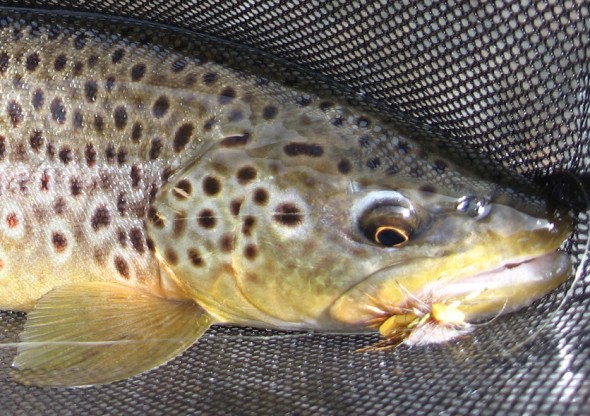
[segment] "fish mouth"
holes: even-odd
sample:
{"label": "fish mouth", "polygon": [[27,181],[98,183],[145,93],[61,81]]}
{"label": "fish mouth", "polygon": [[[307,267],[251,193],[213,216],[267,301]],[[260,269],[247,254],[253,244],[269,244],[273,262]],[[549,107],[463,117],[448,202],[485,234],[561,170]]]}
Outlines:
{"label": "fish mouth", "polygon": [[431,287],[425,287],[426,293],[431,299],[457,304],[459,309],[464,313],[466,322],[475,322],[495,316],[501,313],[512,312],[527,306],[533,302],[561,285],[569,276],[571,269],[570,256],[558,250],[519,260],[511,260],[498,267],[443,284],[434,283]]}
{"label": "fish mouth", "polygon": [[[377,327],[392,316],[410,314],[418,318],[431,314],[434,305],[443,305],[452,306],[453,311],[460,315],[462,323],[476,322],[520,309],[529,305],[561,285],[570,274],[571,266],[570,256],[558,249],[538,254],[509,259],[480,271],[473,273],[459,268],[456,272],[432,279],[421,277],[417,274],[428,275],[428,267],[435,268],[436,259],[418,259],[411,265],[404,265],[379,271],[356,285],[336,300],[330,309],[332,317],[342,322],[365,327]],[[425,263],[424,267],[420,268],[420,263]]]}

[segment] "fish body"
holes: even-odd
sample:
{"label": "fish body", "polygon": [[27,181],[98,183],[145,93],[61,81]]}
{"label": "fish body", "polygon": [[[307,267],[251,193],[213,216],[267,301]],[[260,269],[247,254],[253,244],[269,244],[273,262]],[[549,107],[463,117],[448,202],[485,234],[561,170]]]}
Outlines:
{"label": "fish body", "polygon": [[569,259],[557,249],[571,231],[568,216],[535,203],[523,210],[511,193],[477,178],[401,136],[394,127],[358,110],[216,61],[192,43],[179,47],[173,38],[157,39],[158,28],[131,25],[118,27],[94,21],[4,13],[0,25],[0,308],[31,311],[15,363],[17,378],[26,383],[44,385],[84,385],[116,381],[156,366],[185,350],[214,322],[279,328],[353,331],[378,329],[389,341],[416,344],[445,341],[466,332],[471,322],[521,308],[558,286],[568,275]]}

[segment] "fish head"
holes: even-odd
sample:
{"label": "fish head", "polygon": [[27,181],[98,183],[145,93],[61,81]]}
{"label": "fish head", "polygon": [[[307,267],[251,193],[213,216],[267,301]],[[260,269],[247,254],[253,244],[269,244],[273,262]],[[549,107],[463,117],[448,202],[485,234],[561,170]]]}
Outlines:
{"label": "fish head", "polygon": [[469,191],[447,190],[444,185],[405,176],[370,173],[348,149],[300,142],[289,142],[247,149],[219,148],[206,152],[175,177],[156,199],[149,228],[157,251],[169,272],[184,284],[198,301],[221,321],[298,328],[362,329],[380,325],[392,316],[407,313],[430,315],[432,305],[450,305],[467,321],[518,308],[545,294],[563,282],[569,269],[569,261],[566,255],[556,251],[570,232],[570,218],[563,212],[536,207],[531,213],[515,207],[517,199],[493,186],[471,187]]}

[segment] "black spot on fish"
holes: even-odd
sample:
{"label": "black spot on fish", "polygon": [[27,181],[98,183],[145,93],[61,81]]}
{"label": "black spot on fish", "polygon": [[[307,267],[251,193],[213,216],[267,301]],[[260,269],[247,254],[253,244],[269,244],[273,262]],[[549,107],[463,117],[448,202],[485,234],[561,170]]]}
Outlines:
{"label": "black spot on fish", "polygon": [[63,146],[60,150],[58,154],[59,159],[66,165],[73,160],[73,152],[71,148],[67,146]]}
{"label": "black spot on fish", "polygon": [[300,209],[295,205],[291,203],[283,203],[277,207],[275,211],[272,216],[275,221],[283,225],[292,227],[300,224],[303,220],[303,215]]}
{"label": "black spot on fish", "polygon": [[219,242],[219,246],[222,252],[228,253],[232,251],[234,251],[233,250],[235,246],[235,236],[231,233],[226,233],[220,238]]}
{"label": "black spot on fish", "polygon": [[175,134],[173,142],[173,147],[176,152],[182,151],[188,143],[192,134],[195,126],[191,123],[185,123],[178,128]]}
{"label": "black spot on fish", "polygon": [[368,118],[364,117],[359,117],[357,120],[357,126],[360,128],[369,128],[370,126],[370,121]]}
{"label": "black spot on fish", "polygon": [[18,127],[19,124],[23,122],[24,118],[23,112],[22,108],[18,102],[14,100],[10,100],[7,106],[7,112],[10,119],[11,123],[14,128]]}
{"label": "black spot on fish", "polygon": [[378,157],[374,157],[376,158],[373,158],[368,161],[367,161],[366,165],[368,168],[373,170],[377,168],[381,165],[381,161]]}
{"label": "black spot on fish", "polygon": [[124,229],[119,228],[117,232],[118,239],[119,243],[122,247],[126,247],[127,243],[127,234]]}
{"label": "black spot on fish", "polygon": [[22,89],[24,86],[22,79],[22,75],[18,74],[16,74],[13,79],[13,85],[14,89]]}
{"label": "black spot on fish", "polygon": [[114,259],[114,264],[116,269],[120,275],[126,279],[130,279],[130,269],[129,265],[125,259],[123,257],[119,256],[115,256]]}
{"label": "black spot on fish", "polygon": [[191,73],[186,76],[184,83],[186,87],[191,87],[196,83],[197,79],[196,75]]}
{"label": "black spot on fish", "polygon": [[438,173],[442,173],[446,170],[447,166],[447,163],[443,160],[438,159],[440,160],[435,160],[432,165],[434,170]]}
{"label": "black spot on fish", "polygon": [[242,227],[242,234],[245,236],[250,237],[252,233],[252,229],[255,227],[256,223],[256,218],[252,216],[249,215],[244,217],[244,221]]}
{"label": "black spot on fish", "polygon": [[56,24],[55,23],[48,31],[48,40],[54,40],[58,38],[63,31],[62,27],[60,25]]}
{"label": "black spot on fish", "polygon": [[49,175],[47,172],[48,171],[44,171],[40,179],[41,184],[40,185],[40,189],[43,191],[48,191],[49,189],[50,176]]}
{"label": "black spot on fish", "polygon": [[46,148],[46,152],[50,159],[53,159],[56,153],[54,145],[51,143],[47,143]]}
{"label": "black spot on fish", "polygon": [[144,76],[146,71],[146,65],[142,63],[136,63],[131,69],[131,77],[132,81],[137,81],[141,80]]}
{"label": "black spot on fish", "polygon": [[267,86],[269,83],[270,82],[268,78],[262,77],[260,77],[256,79],[255,83],[259,86]]}
{"label": "black spot on fish", "polygon": [[331,124],[337,127],[341,127],[343,124],[343,118],[341,117],[336,117],[331,120]]}
{"label": "black spot on fish", "polygon": [[236,176],[238,180],[239,183],[243,185],[252,181],[256,178],[257,174],[257,172],[255,168],[251,166],[244,166],[238,170]]}
{"label": "black spot on fish", "polygon": [[78,110],[75,110],[73,119],[73,123],[74,127],[78,128],[82,128],[83,126],[83,117],[82,113]]}
{"label": "black spot on fish", "polygon": [[173,62],[171,66],[171,70],[176,73],[180,72],[185,69],[188,63],[186,59],[184,58],[178,58]]}
{"label": "black spot on fish", "polygon": [[187,255],[192,264],[197,267],[202,267],[204,264],[204,260],[197,249],[195,248],[189,248],[187,251]]}
{"label": "black spot on fish", "polygon": [[220,146],[229,148],[242,146],[246,145],[249,141],[250,137],[249,133],[245,133],[241,135],[231,136],[225,138],[220,141]]}
{"label": "black spot on fish", "polygon": [[113,162],[116,155],[116,153],[115,146],[111,143],[109,144],[108,144],[106,149],[105,152],[105,156],[108,162]]}
{"label": "black spot on fish", "polygon": [[113,76],[111,76],[107,78],[105,85],[105,89],[109,92],[111,92],[114,88],[115,81],[115,77]]}
{"label": "black spot on fish", "polygon": [[132,181],[132,187],[138,187],[139,184],[142,178],[142,174],[141,167],[137,166],[138,165],[133,165],[130,170],[130,174]]}
{"label": "black spot on fish", "polygon": [[133,227],[129,232],[129,236],[131,244],[135,251],[141,254],[145,252],[146,248],[144,243],[144,239],[143,234],[141,229],[137,227]]}
{"label": "black spot on fish", "polygon": [[66,120],[66,109],[63,102],[60,98],[54,98],[50,105],[50,109],[52,117],[58,124],[64,124]]}
{"label": "black spot on fish", "polygon": [[208,195],[212,196],[216,195],[220,192],[221,188],[221,183],[217,178],[210,176],[206,176],[203,181],[202,184],[202,188],[204,192]]}
{"label": "black spot on fish", "polygon": [[84,65],[81,61],[76,61],[73,68],[73,75],[76,76],[80,75],[83,71]]}
{"label": "black spot on fish", "polygon": [[65,211],[67,207],[67,203],[63,197],[58,197],[54,202],[53,208],[56,215],[62,215]]}
{"label": "black spot on fish", "polygon": [[127,152],[125,148],[121,147],[117,153],[117,161],[119,165],[122,165],[126,163],[127,159]]}
{"label": "black spot on fish", "polygon": [[39,55],[35,52],[34,52],[27,57],[25,66],[27,71],[32,72],[36,70],[40,62],[40,60]]}
{"label": "black spot on fish", "polygon": [[10,58],[8,54],[6,52],[2,52],[1,54],[0,52],[0,73],[3,74],[7,71],[9,64]]}
{"label": "black spot on fish", "polygon": [[313,144],[302,142],[292,142],[286,145],[285,145],[283,149],[286,155],[293,157],[298,156],[321,157],[323,154],[323,148],[317,144]]}
{"label": "black spot on fish", "polygon": [[98,90],[98,86],[96,82],[92,80],[85,82],[84,88],[85,96],[88,102],[95,102],[97,97]]}
{"label": "black spot on fish", "polygon": [[32,98],[31,103],[34,109],[38,111],[42,108],[44,101],[44,94],[42,90],[41,89],[37,89],[33,94]]}
{"label": "black spot on fish", "polygon": [[153,159],[157,159],[160,155],[163,147],[163,143],[162,139],[158,138],[153,138],[149,154],[150,159],[155,160]]}
{"label": "black spot on fish", "polygon": [[177,238],[181,237],[184,233],[186,229],[187,223],[187,219],[186,212],[185,212],[181,210],[177,210],[173,222],[173,236]]}
{"label": "black spot on fish", "polygon": [[258,254],[258,250],[256,245],[252,244],[248,244],[244,249],[243,253],[245,258],[251,261],[255,260]]}
{"label": "black spot on fish", "polygon": [[172,265],[176,265],[178,262],[178,256],[175,250],[169,247],[167,248],[166,248],[164,252],[164,256],[167,262]]}
{"label": "black spot on fish", "polygon": [[63,252],[67,247],[68,243],[67,238],[63,233],[57,231],[52,233],[51,241],[55,251],[59,253]]}
{"label": "black spot on fish", "polygon": [[93,144],[87,144],[85,151],[85,157],[87,165],[90,167],[94,166],[97,160],[97,153],[95,149],[94,148]]}
{"label": "black spot on fish", "polygon": [[96,114],[94,118],[94,127],[97,132],[102,133],[104,130],[104,121],[103,117],[99,114]]}
{"label": "black spot on fish", "polygon": [[199,212],[197,219],[198,224],[203,228],[207,229],[211,229],[215,227],[217,221],[213,211],[209,209],[204,209]]}
{"label": "black spot on fish", "polygon": [[82,181],[78,178],[71,178],[70,181],[70,194],[75,197],[80,195],[82,192]]}
{"label": "black spot on fish", "polygon": [[310,96],[305,95],[301,95],[296,98],[296,103],[300,106],[305,107],[311,104],[312,101]]}
{"label": "black spot on fish", "polygon": [[173,191],[174,194],[176,198],[181,199],[185,199],[192,194],[192,186],[190,182],[191,181],[185,180],[187,179],[182,179],[174,186]]}
{"label": "black spot on fish", "polygon": [[120,215],[123,216],[127,213],[127,209],[128,205],[125,192],[123,192],[118,195],[117,200],[117,210]]}
{"label": "black spot on fish", "polygon": [[80,34],[74,38],[74,45],[75,49],[79,50],[83,49],[87,42],[87,38],[85,34],[82,33]]}
{"label": "black spot on fish", "polygon": [[173,167],[169,166],[166,166],[163,170],[161,175],[163,183],[164,182],[168,182],[170,178],[175,172],[176,171]]}
{"label": "black spot on fish", "polygon": [[409,151],[409,145],[408,143],[400,140],[397,147],[401,154],[407,154]]}
{"label": "black spot on fish", "polygon": [[228,117],[228,121],[231,122],[237,122],[243,119],[244,115],[242,111],[237,109],[233,109],[229,112]]}
{"label": "black spot on fish", "polygon": [[203,82],[207,85],[211,85],[215,83],[217,81],[218,77],[217,73],[213,72],[208,72],[203,75]]}
{"label": "black spot on fish", "polygon": [[99,58],[98,56],[93,54],[88,59],[88,64],[89,68],[94,68],[97,63]]}
{"label": "black spot on fish", "polygon": [[230,103],[236,98],[237,94],[234,88],[230,87],[225,87],[221,92],[219,98],[219,103],[222,104],[228,104]]}
{"label": "black spot on fish", "polygon": [[268,105],[263,108],[263,110],[262,115],[264,119],[269,120],[273,119],[276,115],[277,115],[278,111],[277,107],[273,105]]}
{"label": "black spot on fish", "polygon": [[94,212],[91,218],[91,226],[94,231],[98,231],[102,228],[109,226],[111,222],[111,216],[110,212],[106,206],[99,206]]}
{"label": "black spot on fish", "polygon": [[117,106],[114,111],[113,116],[115,124],[115,126],[118,130],[122,130],[125,128],[127,121],[127,117],[128,119],[126,108],[123,106]]}
{"label": "black spot on fish", "polygon": [[370,143],[370,138],[367,136],[363,136],[359,138],[359,145],[361,148],[365,148],[369,147]]}
{"label": "black spot on fish", "polygon": [[337,167],[339,172],[343,174],[348,174],[352,170],[352,166],[350,161],[346,159],[342,159],[338,164]]}
{"label": "black spot on fish", "polygon": [[170,102],[169,104],[169,100],[166,96],[162,95],[154,102],[152,110],[153,114],[156,118],[160,118],[164,116],[167,112],[169,108]]}
{"label": "black spot on fish", "polygon": [[29,141],[31,147],[34,151],[39,152],[39,151],[42,146],[44,142],[44,139],[41,131],[39,130],[34,130],[31,134]]}
{"label": "black spot on fish", "polygon": [[230,202],[230,213],[231,211],[232,215],[237,216],[239,213],[241,206],[243,202],[243,199],[235,199]]}
{"label": "black spot on fish", "polygon": [[262,188],[257,188],[254,192],[253,197],[253,201],[258,205],[263,206],[267,204],[269,199],[269,196],[268,191]]}
{"label": "black spot on fish", "polygon": [[133,124],[131,136],[132,140],[132,141],[136,143],[140,141],[142,133],[142,125],[138,122],[136,122]]}
{"label": "black spot on fish", "polygon": [[115,64],[120,62],[123,58],[125,54],[125,50],[121,48],[114,51],[114,52],[111,57],[112,63]]}

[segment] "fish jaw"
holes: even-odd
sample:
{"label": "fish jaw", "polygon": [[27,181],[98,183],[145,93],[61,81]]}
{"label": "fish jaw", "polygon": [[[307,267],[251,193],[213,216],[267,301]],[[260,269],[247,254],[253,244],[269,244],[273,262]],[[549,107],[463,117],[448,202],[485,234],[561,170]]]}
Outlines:
{"label": "fish jaw", "polygon": [[[570,225],[566,215],[553,221],[530,218],[515,228],[513,234],[484,233],[468,243],[463,252],[441,257],[424,257],[383,268],[370,276],[341,296],[330,308],[330,314],[334,319],[352,325],[377,328],[385,339],[384,344],[395,345],[402,343],[409,345],[421,345],[445,342],[468,333],[471,328],[470,324],[524,308],[558,287],[567,279],[571,271],[571,261],[567,254],[557,249],[570,232]],[[508,216],[526,215],[504,206],[499,209]],[[520,228],[533,225],[528,232]]]}

